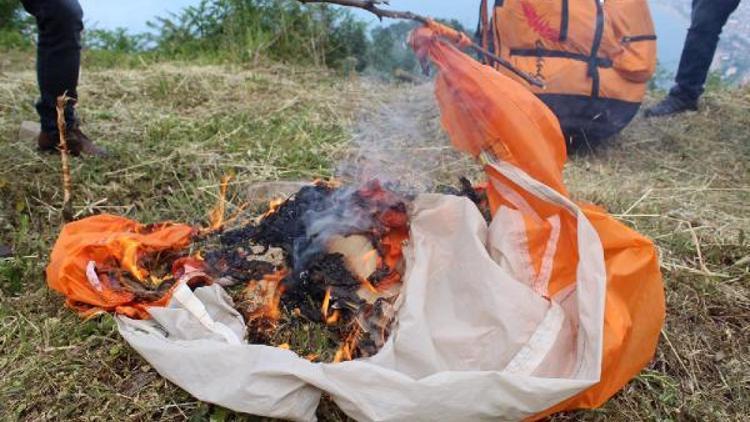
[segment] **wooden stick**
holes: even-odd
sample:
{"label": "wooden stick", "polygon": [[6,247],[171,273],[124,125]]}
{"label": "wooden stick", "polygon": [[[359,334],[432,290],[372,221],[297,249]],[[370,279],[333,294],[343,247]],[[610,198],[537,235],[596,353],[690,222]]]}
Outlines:
{"label": "wooden stick", "polygon": [[[349,7],[353,7],[369,11],[380,19],[387,18],[411,20],[426,24],[432,20],[430,18],[407,11],[397,11],[384,9],[377,6],[379,4],[389,4],[388,0],[297,0],[303,4],[314,3],[322,3],[339,5]],[[543,82],[524,72],[518,69],[506,60],[494,54],[474,42],[468,47],[472,50],[480,54],[497,64],[507,69],[531,85],[540,88],[544,88]]]}
{"label": "wooden stick", "polygon": [[389,1],[379,0],[297,0],[300,2],[305,4],[310,3],[327,3],[350,7],[360,8],[368,11],[376,15],[381,20],[385,17],[387,18],[413,20],[427,24],[430,20],[430,18],[412,13],[408,11],[396,11],[383,9],[377,6],[379,4],[389,4]]}
{"label": "wooden stick", "polygon": [[71,98],[65,93],[58,97],[56,102],[57,122],[59,138],[59,150],[61,155],[63,190],[63,196],[62,213],[64,221],[71,221],[73,218],[73,212],[71,200],[72,196],[72,180],[69,161],[69,151],[66,136],[67,128],[65,120],[65,107]]}

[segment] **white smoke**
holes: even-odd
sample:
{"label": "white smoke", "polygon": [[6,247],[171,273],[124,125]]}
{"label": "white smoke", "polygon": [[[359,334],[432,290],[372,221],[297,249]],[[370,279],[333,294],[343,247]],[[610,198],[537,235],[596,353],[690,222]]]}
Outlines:
{"label": "white smoke", "polygon": [[384,88],[380,85],[369,86],[367,81],[363,81],[364,89],[385,89],[392,94],[384,97],[380,103],[373,104],[364,111],[354,131],[351,147],[338,168],[337,177],[355,185],[375,179],[408,193],[418,193],[432,190],[437,183],[456,183],[445,173],[458,173],[454,170],[467,168],[467,160],[454,151],[440,125],[439,112],[434,96],[434,88],[432,82],[416,86],[404,85]]}

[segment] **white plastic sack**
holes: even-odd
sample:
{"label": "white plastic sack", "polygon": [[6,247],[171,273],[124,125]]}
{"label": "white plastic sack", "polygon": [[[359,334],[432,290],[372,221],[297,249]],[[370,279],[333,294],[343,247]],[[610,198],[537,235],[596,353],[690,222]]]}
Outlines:
{"label": "white plastic sack", "polygon": [[463,198],[433,194],[418,196],[411,222],[411,239],[405,251],[407,269],[395,327],[385,346],[374,357],[337,364],[310,363],[292,352],[268,346],[246,344],[243,340],[244,323],[220,285],[197,289],[191,299],[189,291],[175,295],[169,308],[150,308],[153,321],[138,321],[118,316],[119,332],[160,374],[199,399],[241,412],[301,421],[313,421],[322,390],[329,394],[347,415],[361,421],[517,420],[539,413],[600,381],[605,282],[605,270],[601,243],[592,226],[572,202],[510,165],[500,164],[495,167],[525,189],[578,215],[579,268],[577,286],[546,300],[537,292],[548,280],[529,277],[518,210],[500,209],[489,228],[474,204]]}

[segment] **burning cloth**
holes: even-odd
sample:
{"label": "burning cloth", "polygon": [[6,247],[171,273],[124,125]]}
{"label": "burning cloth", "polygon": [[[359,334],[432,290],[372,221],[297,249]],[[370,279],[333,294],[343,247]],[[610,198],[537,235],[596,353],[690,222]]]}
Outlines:
{"label": "burning cloth", "polygon": [[[201,277],[202,269],[187,264],[173,273],[171,284],[169,305],[146,308],[151,319],[138,319],[120,314],[117,318],[120,333],[159,373],[201,400],[241,412],[301,421],[315,420],[315,411],[323,391],[349,416],[362,421],[445,420],[516,420],[541,417],[556,411],[600,406],[639,372],[653,356],[664,317],[664,293],[654,245],[597,208],[572,202],[563,183],[562,170],[566,158],[564,142],[555,116],[524,87],[458,51],[432,24],[416,30],[410,41],[420,57],[437,65],[436,92],[444,126],[457,148],[483,159],[492,218],[489,225],[476,205],[464,197],[423,193],[412,200],[407,210],[408,242],[387,242],[385,233],[403,230],[403,210],[389,206],[370,216],[352,232],[332,233],[300,248],[278,236],[249,233],[248,239],[265,240],[269,247],[286,248],[284,270],[251,289],[251,296],[275,303],[279,293],[271,286],[290,276],[288,286],[325,279],[307,311],[326,321],[335,310],[347,311],[351,322],[365,326],[357,316],[374,299],[359,291],[368,281],[375,289],[375,302],[386,297],[394,317],[377,353],[360,350],[359,358],[341,363],[315,362],[280,345],[250,344],[244,338],[246,323],[265,307],[249,304],[249,313],[236,310],[220,279],[210,285]],[[368,257],[343,265],[356,284],[309,274],[313,261],[322,269],[346,257]],[[53,288],[64,276],[54,258],[64,259],[65,251],[54,253],[48,274]],[[372,259],[370,250],[386,243],[399,250],[403,264],[389,260],[384,247]],[[96,282],[87,281],[79,260],[74,275],[81,286],[96,291]],[[124,276],[146,278],[141,268],[129,268]],[[207,270],[222,269],[221,263],[206,256]],[[96,275],[121,274],[109,268],[96,268]],[[400,295],[385,294],[398,280]],[[181,262],[195,264],[196,256],[183,256]],[[170,279],[160,272],[154,282]],[[349,222],[336,214],[328,219]],[[306,234],[316,226],[305,223]],[[243,260],[248,257],[231,245]],[[298,313],[306,312],[301,300]]]}

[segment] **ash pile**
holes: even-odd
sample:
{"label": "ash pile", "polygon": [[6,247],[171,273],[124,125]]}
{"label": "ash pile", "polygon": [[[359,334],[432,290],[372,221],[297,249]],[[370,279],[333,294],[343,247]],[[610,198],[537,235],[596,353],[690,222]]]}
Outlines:
{"label": "ash pile", "polygon": [[408,209],[412,198],[375,180],[357,188],[345,187],[320,182],[304,187],[288,199],[273,201],[265,214],[205,239],[201,248],[205,261],[206,272],[231,291],[236,307],[246,319],[248,341],[289,349],[312,361],[339,362],[373,355],[384,345],[391,331],[404,273],[403,248],[409,237]]}

